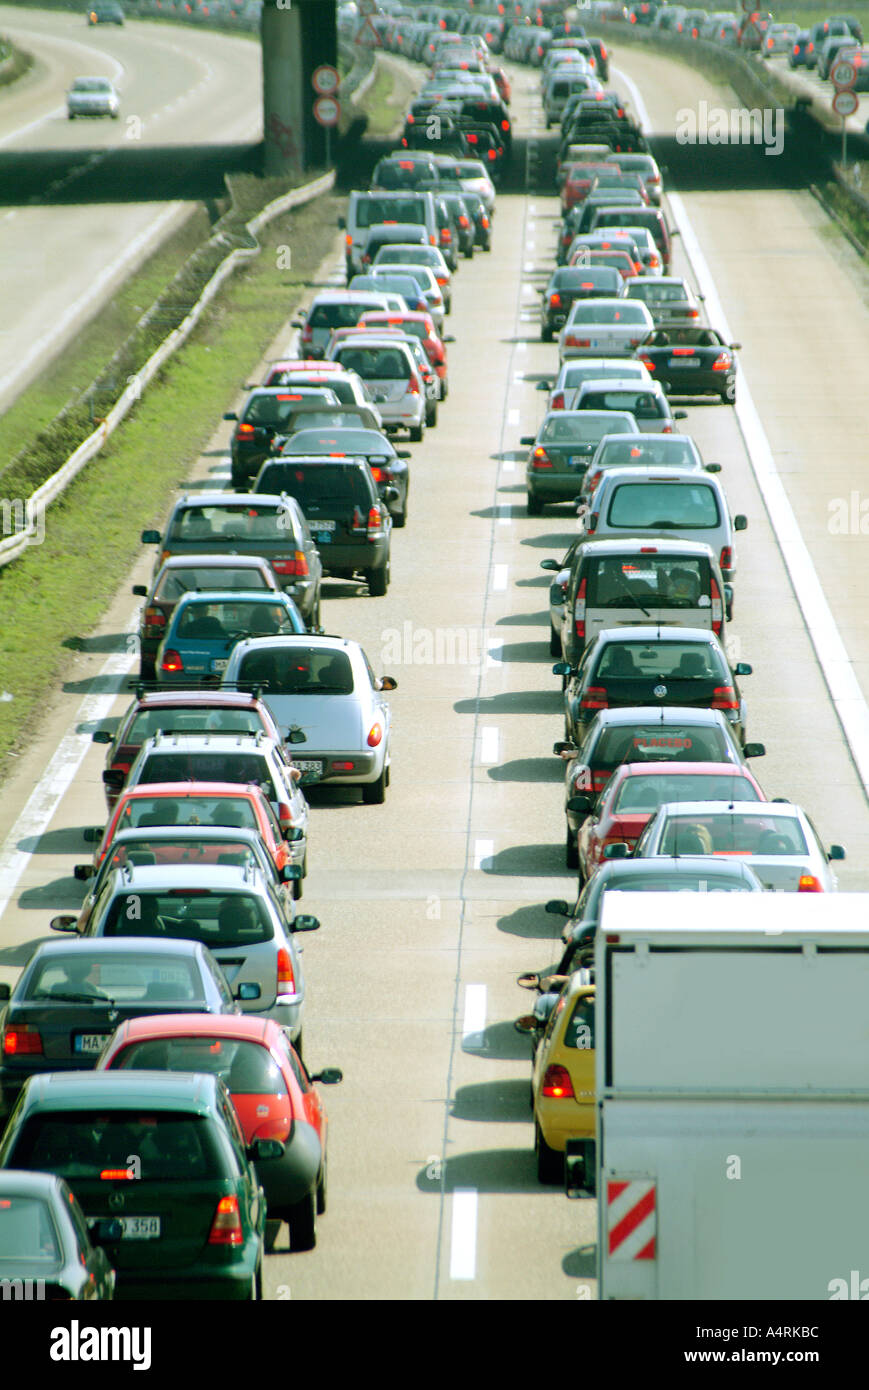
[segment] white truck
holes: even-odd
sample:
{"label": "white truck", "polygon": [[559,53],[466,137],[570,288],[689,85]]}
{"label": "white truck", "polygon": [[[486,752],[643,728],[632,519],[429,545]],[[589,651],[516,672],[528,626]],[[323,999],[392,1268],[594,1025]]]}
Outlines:
{"label": "white truck", "polygon": [[[598,1111],[595,1188],[598,1198],[598,1274],[600,1299],[802,1299],[869,1298],[869,894],[635,894],[607,893],[596,945],[596,1087]],[[568,1182],[590,1188],[589,1151],[568,1160]]]}

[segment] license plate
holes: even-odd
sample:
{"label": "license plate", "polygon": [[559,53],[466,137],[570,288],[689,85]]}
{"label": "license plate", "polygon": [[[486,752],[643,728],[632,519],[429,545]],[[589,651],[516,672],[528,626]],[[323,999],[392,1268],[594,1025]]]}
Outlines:
{"label": "license plate", "polygon": [[228,666],[229,660],[227,657],[222,659],[214,659],[211,663],[211,668],[213,672],[217,672],[225,670]]}
{"label": "license plate", "polygon": [[569,456],[568,461],[569,468],[577,468],[586,466],[587,460],[585,456]]}
{"label": "license plate", "polygon": [[700,358],[674,358],[669,361],[668,365],[670,369],[696,368],[700,366]]}
{"label": "license plate", "polygon": [[294,759],[294,764],[302,773],[314,773],[320,777],[322,774],[324,765],[322,760],[310,760]]}
{"label": "license plate", "polygon": [[331,543],[332,536],[329,531],[313,531],[313,538],[317,544],[324,544]]}
{"label": "license plate", "polygon": [[78,1035],[74,1040],[74,1052],[80,1054],[95,1054],[99,1053],[110,1035],[106,1033],[100,1034],[86,1034]]}
{"label": "license plate", "polygon": [[122,1239],[150,1239],[159,1238],[161,1234],[161,1218],[157,1216],[129,1216],[119,1218],[122,1228]]}
{"label": "license plate", "polygon": [[333,532],[336,528],[336,523],[334,519],[316,519],[309,519],[309,525],[319,532]]}

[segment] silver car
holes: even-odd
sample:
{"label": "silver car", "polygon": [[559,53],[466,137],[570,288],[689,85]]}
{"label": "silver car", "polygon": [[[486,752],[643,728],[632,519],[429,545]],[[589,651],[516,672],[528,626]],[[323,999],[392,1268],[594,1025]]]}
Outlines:
{"label": "silver car", "polygon": [[653,379],[644,363],[631,358],[594,357],[573,359],[563,363],[555,382],[541,381],[536,389],[550,392],[547,410],[571,409],[579,388],[584,381],[595,379],[614,378],[626,379],[645,384],[651,384]]}
{"label": "silver car", "polygon": [[403,428],[409,430],[411,441],[422,442],[426,428],[426,391],[409,344],[393,336],[379,336],[365,334],[337,343],[331,350],[330,358],[361,377],[382,418],[384,431],[390,432]]}
{"label": "silver car", "polygon": [[360,786],[364,803],[382,804],[389,781],[391,716],[382,692],[394,690],[398,684],[391,676],[375,677],[362,647],[352,640],[336,637],[253,638],[235,645],[223,681],[230,686],[261,686],[264,700],[281,729],[302,730],[306,740],[303,757],[295,763],[310,779],[329,784]]}
{"label": "silver car", "polygon": [[109,116],[113,119],[118,119],[120,107],[120,99],[116,90],[110,80],[104,77],[79,77],[74,80],[67,94],[67,104],[68,118],[71,120],[79,116],[92,117]]}
{"label": "silver car", "polygon": [[622,298],[575,301],[571,308],[570,317],[561,331],[559,341],[559,361],[585,356],[630,356],[654,328],[654,322],[648,307],[642,302],[632,302]]}
{"label": "silver car", "polygon": [[719,474],[722,465],[715,463],[705,464],[696,443],[687,435],[644,432],[626,441],[622,434],[607,435],[602,438],[590,462],[579,493],[583,501],[589,504],[605,470],[643,467],[648,469],[662,467],[677,468],[694,473],[706,472]]}
{"label": "silver car", "polygon": [[634,853],[636,858],[664,855],[719,855],[744,857],[767,889],[776,891],[827,892],[836,890],[838,883],[829,861],[845,859],[845,850],[838,844],[825,850],[818,834],[807,814],[798,806],[785,802],[740,803],[738,807],[723,808],[720,803],[699,802],[663,803],[642,833]]}
{"label": "silver car", "polygon": [[621,378],[612,378],[607,380],[595,379],[584,382],[577,391],[574,401],[574,411],[607,411],[628,412],[635,418],[638,428],[648,433],[672,433],[676,427],[675,421],[687,418],[686,410],[672,410],[660,382],[654,382],[650,385],[645,385]]}
{"label": "silver car", "polygon": [[649,308],[656,329],[674,326],[695,325],[701,321],[701,310],[700,301],[704,296],[695,293],[684,279],[678,277],[655,275],[645,275],[632,278],[627,284],[625,295],[628,299],[641,301]]}

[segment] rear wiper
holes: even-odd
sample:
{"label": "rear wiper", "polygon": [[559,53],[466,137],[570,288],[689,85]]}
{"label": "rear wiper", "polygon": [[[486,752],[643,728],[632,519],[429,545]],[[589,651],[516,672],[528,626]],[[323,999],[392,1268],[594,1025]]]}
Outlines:
{"label": "rear wiper", "polygon": [[637,595],[632,592],[628,584],[619,575],[619,581],[625,592],[633,603],[643,612],[645,616],[650,616],[650,612],[642,603]]}

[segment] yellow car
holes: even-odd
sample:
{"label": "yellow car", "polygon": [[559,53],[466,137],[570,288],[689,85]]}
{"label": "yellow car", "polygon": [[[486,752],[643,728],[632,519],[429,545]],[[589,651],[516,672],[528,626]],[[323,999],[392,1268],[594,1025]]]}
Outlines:
{"label": "yellow car", "polygon": [[596,1122],[595,1096],[594,1012],[595,986],[587,983],[589,973],[580,970],[568,978],[550,1015],[534,1060],[532,1085],[538,1179],[545,1184],[562,1181],[565,1148],[567,1139],[594,1139]]}

